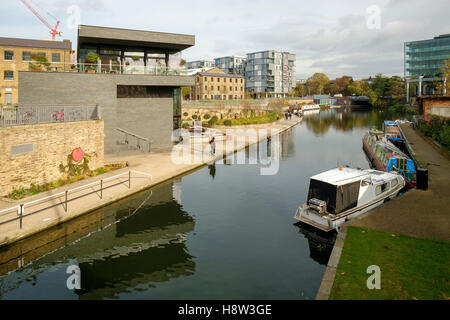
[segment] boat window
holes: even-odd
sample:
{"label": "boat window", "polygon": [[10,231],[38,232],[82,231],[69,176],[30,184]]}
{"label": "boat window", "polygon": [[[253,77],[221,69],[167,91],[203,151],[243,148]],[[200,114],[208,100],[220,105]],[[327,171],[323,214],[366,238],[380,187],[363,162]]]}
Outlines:
{"label": "boat window", "polygon": [[376,187],[376,196],[377,196],[387,191],[388,189],[389,191],[388,183],[386,183],[381,185],[380,185]]}
{"label": "boat window", "polygon": [[330,213],[336,213],[336,186],[317,180],[311,179],[308,198],[308,201],[313,198],[321,200],[327,202],[327,211]]}
{"label": "boat window", "polygon": [[358,202],[360,186],[360,181],[355,182],[340,186],[337,188],[336,203],[336,209],[337,213],[343,212],[356,207]]}
{"label": "boat window", "polygon": [[392,180],[391,184],[391,188],[393,188],[397,186],[398,184],[398,179],[393,179],[395,180]]}

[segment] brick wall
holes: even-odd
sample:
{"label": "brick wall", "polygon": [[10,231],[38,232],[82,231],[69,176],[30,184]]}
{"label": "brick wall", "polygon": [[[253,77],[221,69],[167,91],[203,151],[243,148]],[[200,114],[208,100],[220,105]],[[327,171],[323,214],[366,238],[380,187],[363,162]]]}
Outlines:
{"label": "brick wall", "polygon": [[67,164],[67,157],[76,148],[81,148],[92,157],[90,161],[90,168],[94,169],[103,166],[104,158],[104,120],[77,122],[0,127],[0,171],[0,196],[3,196],[16,189],[29,187],[32,182],[38,184],[55,181],[63,177],[58,166]]}
{"label": "brick wall", "polygon": [[424,117],[429,117],[434,115],[444,117],[450,117],[450,97],[446,96],[442,96],[440,97],[422,97],[418,99],[419,103],[419,108],[423,113]]}

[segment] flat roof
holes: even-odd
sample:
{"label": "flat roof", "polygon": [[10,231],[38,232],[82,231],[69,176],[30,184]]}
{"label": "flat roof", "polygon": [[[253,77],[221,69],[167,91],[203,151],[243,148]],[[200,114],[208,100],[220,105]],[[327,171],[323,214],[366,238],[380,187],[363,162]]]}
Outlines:
{"label": "flat roof", "polygon": [[179,52],[195,45],[195,36],[191,35],[158,32],[138,30],[125,29],[84,25],[80,25],[78,31],[78,46],[101,45],[112,47],[120,47],[152,49],[167,51],[171,53]]}
{"label": "flat roof", "polygon": [[362,170],[350,168],[338,168],[324,172],[310,178],[313,180],[321,181],[329,184],[338,186],[347,184],[365,179],[367,177],[371,177],[373,182],[379,182],[392,177],[392,173],[383,172],[375,170]]}
{"label": "flat roof", "polygon": [[0,37],[0,46],[23,47],[31,48],[54,49],[68,50],[72,50],[72,44],[70,40],[59,41],[47,40],[38,40],[30,39],[14,38]]}

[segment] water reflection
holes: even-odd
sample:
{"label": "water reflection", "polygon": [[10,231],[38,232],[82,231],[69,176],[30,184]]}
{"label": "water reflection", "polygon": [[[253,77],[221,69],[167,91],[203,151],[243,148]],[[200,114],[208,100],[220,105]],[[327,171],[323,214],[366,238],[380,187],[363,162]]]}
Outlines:
{"label": "water reflection", "polygon": [[382,130],[382,125],[385,119],[390,119],[394,120],[405,117],[403,115],[390,113],[386,111],[372,111],[368,112],[363,110],[359,111],[342,108],[340,109],[333,109],[330,111],[317,111],[313,114],[305,114],[304,122],[306,123],[307,128],[313,132],[317,136],[324,136],[331,128],[337,131],[350,132],[356,129],[375,127]]}
{"label": "water reflection", "polygon": [[299,229],[299,233],[303,234],[308,241],[310,252],[310,257],[319,264],[327,266],[329,259],[331,255],[336,238],[336,233],[327,234],[321,233],[321,232],[307,226],[296,224]]}
{"label": "water reflection", "polygon": [[[0,278],[0,298],[12,290],[21,291],[23,283],[30,282],[51,289],[52,285],[40,274],[55,270],[62,279],[67,265],[78,265],[81,270],[82,289],[75,292],[80,299],[117,298],[121,293],[135,290],[139,291],[143,283],[148,288],[177,277],[193,275],[195,271],[195,263],[185,244],[185,235],[194,230],[195,222],[174,198],[174,193],[177,189],[176,182],[163,185],[154,190],[145,192],[83,217],[2,250],[0,254],[1,259],[0,270],[3,274],[16,270],[16,272]],[[21,297],[26,297],[29,293],[24,290]],[[181,190],[175,195],[181,198]],[[17,269],[27,263],[30,265]]]}

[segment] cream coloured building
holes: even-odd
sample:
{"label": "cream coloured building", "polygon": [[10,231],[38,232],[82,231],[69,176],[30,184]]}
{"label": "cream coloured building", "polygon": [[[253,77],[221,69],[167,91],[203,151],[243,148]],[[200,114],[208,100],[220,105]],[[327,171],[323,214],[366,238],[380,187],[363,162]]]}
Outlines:
{"label": "cream coloured building", "polygon": [[[0,37],[0,106],[5,105],[16,105],[18,102],[18,81],[19,71],[43,71],[58,72],[71,71],[71,64],[72,44],[69,40],[59,41],[33,40],[28,39],[8,38]],[[44,56],[50,65],[46,66],[41,65],[32,59],[36,56]]]}
{"label": "cream coloured building", "polygon": [[245,95],[245,77],[235,74],[228,74],[218,68],[214,68],[207,71],[198,72],[195,76],[195,85],[192,90],[192,100],[235,100],[244,99]]}

